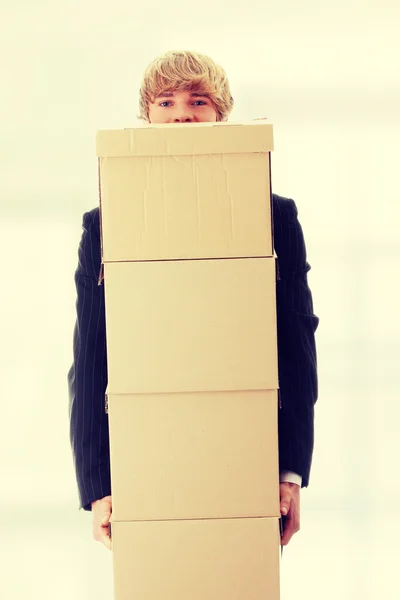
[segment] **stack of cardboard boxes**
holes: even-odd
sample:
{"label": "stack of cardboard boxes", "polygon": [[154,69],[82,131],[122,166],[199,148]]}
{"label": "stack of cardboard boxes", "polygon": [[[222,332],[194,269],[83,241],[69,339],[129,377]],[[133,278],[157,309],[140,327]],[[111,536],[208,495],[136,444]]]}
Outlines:
{"label": "stack of cardboard boxes", "polygon": [[272,238],[270,156],[273,145],[272,126],[264,122],[149,125],[132,129],[99,131],[96,139],[99,162],[102,258],[105,292],[108,374],[106,400],[109,422],[113,510],[111,522],[115,600],[255,600],[279,598],[279,558],[278,387],[275,284],[276,278]]}

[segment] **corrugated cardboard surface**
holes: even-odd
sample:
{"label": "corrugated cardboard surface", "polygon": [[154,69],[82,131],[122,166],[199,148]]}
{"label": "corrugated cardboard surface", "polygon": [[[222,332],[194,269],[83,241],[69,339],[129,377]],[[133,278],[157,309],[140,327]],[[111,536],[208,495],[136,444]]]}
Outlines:
{"label": "corrugated cardboard surface", "polygon": [[124,522],[112,523],[112,532],[115,600],[226,600],[279,600],[280,592],[279,572],[280,568],[279,545],[279,526],[277,518],[239,518],[230,519]]}
{"label": "corrugated cardboard surface", "polygon": [[113,507],[114,521],[274,516],[279,517],[279,494],[277,416],[277,390],[263,391],[219,392],[170,394],[110,395],[108,401]]}
{"label": "corrugated cardboard surface", "polygon": [[99,164],[102,259],[103,263],[118,261],[272,256],[270,153],[272,146],[272,126],[264,124],[232,124],[210,124],[163,125],[156,128],[148,127],[124,130],[98,132],[97,145]]}
{"label": "corrugated cardboard surface", "polygon": [[108,368],[108,394],[278,389],[275,282],[275,258],[249,258],[244,259],[110,263],[105,264],[105,296]]}

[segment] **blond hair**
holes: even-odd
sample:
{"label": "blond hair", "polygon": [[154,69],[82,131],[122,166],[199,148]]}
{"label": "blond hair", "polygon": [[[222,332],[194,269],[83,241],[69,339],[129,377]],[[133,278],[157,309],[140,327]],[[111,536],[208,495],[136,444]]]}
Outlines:
{"label": "blond hair", "polygon": [[196,52],[186,51],[171,51],[159,56],[152,61],[145,71],[139,93],[139,113],[138,118],[149,123],[149,103],[153,103],[156,97],[163,91],[180,91],[189,90],[209,95],[215,105],[218,121],[226,120],[233,108],[234,101],[231,95],[228,79],[224,69],[213,61],[210,57]]}

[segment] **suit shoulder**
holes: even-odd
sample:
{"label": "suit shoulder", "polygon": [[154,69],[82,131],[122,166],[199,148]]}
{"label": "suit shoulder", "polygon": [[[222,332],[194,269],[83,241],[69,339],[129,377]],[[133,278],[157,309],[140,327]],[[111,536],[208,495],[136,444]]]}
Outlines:
{"label": "suit shoulder", "polygon": [[292,199],[273,194],[273,222],[274,248],[279,259],[279,263],[281,270],[281,274],[286,270],[303,270],[307,267],[306,262],[306,251],[304,238],[302,228],[298,218],[298,213],[296,205]]}
{"label": "suit shoulder", "polygon": [[97,207],[84,213],[82,219],[82,229],[81,238],[78,251],[79,261],[77,272],[77,277],[82,275],[97,281],[98,279],[101,266],[101,246],[100,239],[99,216],[99,208]]}
{"label": "suit shoulder", "polygon": [[99,208],[98,206],[84,213],[82,219],[82,226],[85,231],[89,231],[91,228],[99,235],[100,228],[99,213]]}
{"label": "suit shoulder", "polygon": [[293,221],[297,218],[298,213],[296,205],[293,199],[284,197],[277,194],[272,194],[272,199],[274,219]]}

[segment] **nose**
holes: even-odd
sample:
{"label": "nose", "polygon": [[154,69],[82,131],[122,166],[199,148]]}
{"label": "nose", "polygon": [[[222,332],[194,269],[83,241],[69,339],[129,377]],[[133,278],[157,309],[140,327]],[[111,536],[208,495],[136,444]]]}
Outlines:
{"label": "nose", "polygon": [[176,123],[192,122],[194,119],[193,120],[193,115],[188,110],[182,109],[178,110],[175,116],[174,121]]}
{"label": "nose", "polygon": [[192,122],[193,120],[193,118],[189,117],[182,117],[178,118],[175,118],[174,122],[175,121],[177,123],[182,122],[180,123],[188,122]]}

